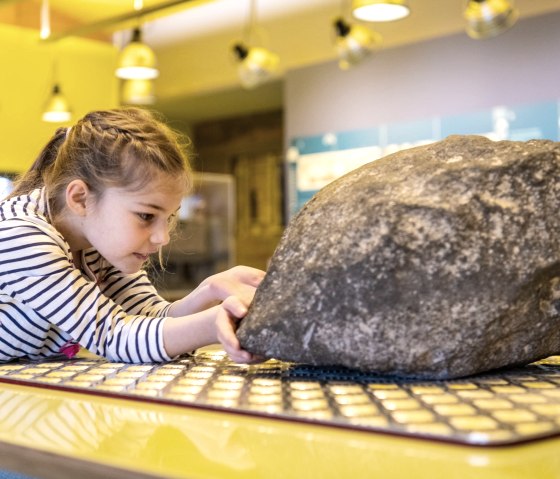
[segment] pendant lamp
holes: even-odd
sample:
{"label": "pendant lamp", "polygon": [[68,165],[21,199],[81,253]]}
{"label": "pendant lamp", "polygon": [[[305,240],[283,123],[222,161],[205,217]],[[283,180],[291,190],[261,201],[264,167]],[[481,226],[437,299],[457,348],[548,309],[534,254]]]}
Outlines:
{"label": "pendant lamp", "polygon": [[58,83],[55,83],[42,115],[42,120],[46,122],[62,123],[70,121],[72,116],[70,107],[65,97],[62,93],[61,89]]}
{"label": "pendant lamp", "polygon": [[519,15],[518,10],[514,8],[512,2],[505,0],[469,0],[464,13],[464,17],[467,22],[466,30],[468,35],[472,38],[477,39],[483,39],[496,36],[505,31],[515,24]]}
{"label": "pendant lamp", "polygon": [[385,22],[398,20],[407,16],[411,13],[406,0],[352,0],[352,10],[353,16],[360,20],[374,22]]}
{"label": "pendant lamp", "polygon": [[118,78],[125,79],[131,79],[146,80],[158,78],[159,72],[157,69],[157,63],[155,54],[149,46],[142,42],[142,35],[140,27],[136,27],[133,31],[131,42],[122,50],[119,59],[118,66],[115,73]]}
{"label": "pendant lamp", "polygon": [[363,25],[356,24],[352,25],[348,23],[341,18],[334,21],[334,27],[336,35],[335,45],[339,60],[339,67],[344,70],[358,64],[373,52],[381,43],[381,35],[373,32]]}
{"label": "pendant lamp", "polygon": [[[53,65],[53,86],[49,97],[43,110],[42,116],[42,120],[46,122],[60,123],[69,122],[72,116],[69,104],[62,92],[57,79],[58,74],[57,69],[57,62],[55,58]],[[51,32],[50,21],[50,9],[48,0],[42,0],[40,16],[40,38],[44,40],[50,37]]]}

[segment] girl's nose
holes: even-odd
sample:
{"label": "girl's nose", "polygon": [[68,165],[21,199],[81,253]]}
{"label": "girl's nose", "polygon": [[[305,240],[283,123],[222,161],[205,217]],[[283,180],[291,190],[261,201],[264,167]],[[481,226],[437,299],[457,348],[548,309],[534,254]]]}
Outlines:
{"label": "girl's nose", "polygon": [[150,240],[153,244],[160,246],[164,246],[168,244],[170,240],[169,228],[166,226],[155,228],[152,233]]}

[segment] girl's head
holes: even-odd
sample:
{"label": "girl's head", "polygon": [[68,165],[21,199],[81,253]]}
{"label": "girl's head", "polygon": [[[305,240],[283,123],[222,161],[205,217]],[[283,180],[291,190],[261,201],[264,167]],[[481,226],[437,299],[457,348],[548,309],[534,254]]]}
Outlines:
{"label": "girl's head", "polygon": [[74,251],[94,246],[108,262],[125,272],[134,272],[154,253],[169,241],[169,222],[174,217],[183,196],[192,185],[191,173],[180,137],[150,112],[134,108],[90,112],[71,128],[60,128],[43,150],[31,168],[18,182],[11,196],[25,194],[38,187],[45,187],[52,222],[65,237]]}
{"label": "girl's head", "polygon": [[18,182],[12,196],[27,193],[38,187],[45,186],[52,216],[56,217],[64,212],[66,188],[75,179],[83,180],[96,200],[102,199],[105,190],[110,187],[122,188],[132,192],[140,190],[156,178],[168,177],[176,184],[184,185],[185,191],[192,186],[191,173],[181,136],[172,130],[152,113],[137,107],[89,112],[71,128],[59,128],[30,169]]}

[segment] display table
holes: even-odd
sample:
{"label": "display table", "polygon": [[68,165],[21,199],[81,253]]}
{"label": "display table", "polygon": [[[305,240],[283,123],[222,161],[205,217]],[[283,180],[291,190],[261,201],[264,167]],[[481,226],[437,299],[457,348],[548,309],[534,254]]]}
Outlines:
{"label": "display table", "polygon": [[128,365],[91,358],[0,365],[0,469],[42,478],[136,477],[219,478],[336,478],[347,477],[418,478],[558,478],[560,468],[560,365],[556,357],[520,369],[453,381],[393,381],[364,373],[333,368],[314,368],[275,361],[249,366],[232,365],[221,351],[204,351],[193,357],[185,357],[164,365]]}

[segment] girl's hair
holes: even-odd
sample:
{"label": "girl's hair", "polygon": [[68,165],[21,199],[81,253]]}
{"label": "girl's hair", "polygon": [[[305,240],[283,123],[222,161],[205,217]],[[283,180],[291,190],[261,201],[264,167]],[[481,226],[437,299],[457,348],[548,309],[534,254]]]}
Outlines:
{"label": "girl's hair", "polygon": [[170,128],[152,112],[138,108],[124,108],[109,110],[95,111],[87,114],[72,128],[59,128],[41,152],[29,170],[19,178],[10,197],[28,193],[36,188],[45,186],[51,214],[55,217],[62,212],[65,202],[65,188],[74,178],[83,180],[98,201],[107,187],[118,187],[134,191],[142,188],[159,173],[167,174],[175,178],[185,177],[185,188],[192,188],[192,176],[186,153],[186,144],[181,135]]}

